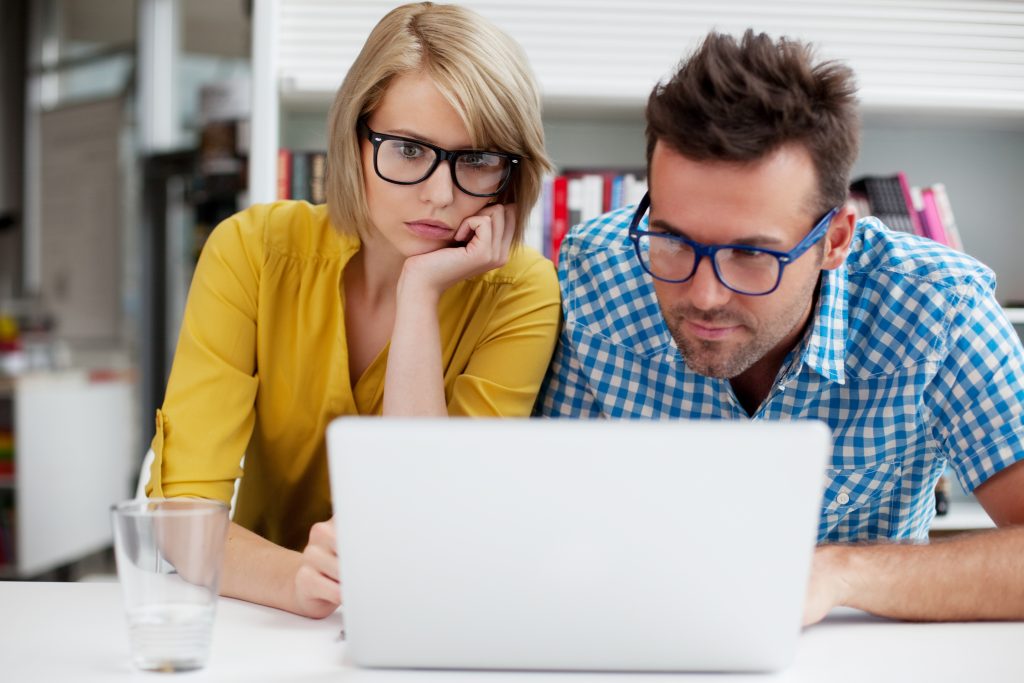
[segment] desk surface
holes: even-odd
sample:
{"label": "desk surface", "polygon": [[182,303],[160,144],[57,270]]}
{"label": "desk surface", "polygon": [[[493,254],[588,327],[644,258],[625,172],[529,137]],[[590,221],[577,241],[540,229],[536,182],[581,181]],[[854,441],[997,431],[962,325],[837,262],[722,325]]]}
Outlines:
{"label": "desk surface", "polygon": [[222,599],[218,604],[210,663],[203,670],[175,675],[135,672],[128,659],[128,637],[117,583],[68,583],[0,582],[0,680],[10,683],[25,681],[172,681],[344,681],[350,683],[601,683],[699,681],[726,683],[734,681],[792,681],[878,683],[886,682],[1024,681],[1024,659],[1019,650],[1024,641],[1024,623],[910,624],[879,619],[856,611],[838,610],[822,623],[804,630],[794,666],[776,675],[698,675],[415,671],[363,670],[344,661],[344,644],[339,640],[340,614],[318,621],[231,599]]}

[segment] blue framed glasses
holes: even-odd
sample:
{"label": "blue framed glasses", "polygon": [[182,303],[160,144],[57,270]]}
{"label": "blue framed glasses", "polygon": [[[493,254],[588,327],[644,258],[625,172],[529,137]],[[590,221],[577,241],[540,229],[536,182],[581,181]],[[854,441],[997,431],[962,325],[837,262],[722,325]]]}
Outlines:
{"label": "blue framed glasses", "polygon": [[638,258],[645,271],[658,280],[671,283],[684,283],[694,276],[702,258],[709,258],[718,281],[729,290],[743,295],[760,296],[769,294],[777,289],[786,266],[795,261],[823,238],[839,208],[833,208],[824,215],[804,238],[789,253],[758,247],[732,244],[720,245],[706,245],[675,234],[652,232],[638,227],[649,208],[649,194],[645,194],[634,213],[629,228],[629,235]]}
{"label": "blue framed glasses", "polygon": [[401,185],[412,185],[422,182],[432,175],[441,161],[448,161],[452,180],[455,186],[465,193],[477,197],[496,197],[506,188],[513,171],[520,164],[521,156],[507,153],[481,150],[447,150],[429,143],[396,135],[378,133],[370,129],[365,123],[361,123],[362,132],[373,146],[374,169],[378,177],[388,182]]}

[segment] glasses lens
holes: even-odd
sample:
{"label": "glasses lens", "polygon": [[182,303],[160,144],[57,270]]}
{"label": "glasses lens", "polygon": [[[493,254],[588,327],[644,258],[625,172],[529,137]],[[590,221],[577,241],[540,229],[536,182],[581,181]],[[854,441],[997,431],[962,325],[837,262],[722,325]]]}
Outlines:
{"label": "glasses lens", "polygon": [[689,278],[694,270],[695,255],[692,247],[667,235],[655,234],[642,235],[639,241],[641,257],[646,268],[653,276],[665,280],[680,281]]}
{"label": "glasses lens", "polygon": [[465,191],[475,194],[487,195],[497,193],[509,174],[511,165],[510,159],[502,155],[473,151],[475,152],[459,153],[455,162],[455,174],[458,185]]}
{"label": "glasses lens", "polygon": [[719,274],[726,285],[735,290],[750,294],[762,294],[774,289],[779,278],[780,266],[778,259],[773,255],[758,251],[728,248],[717,251],[715,258]]}
{"label": "glasses lens", "polygon": [[401,140],[383,140],[377,148],[376,155],[377,169],[380,175],[387,180],[402,183],[414,183],[423,180],[430,172],[437,154],[430,148],[414,142]]}

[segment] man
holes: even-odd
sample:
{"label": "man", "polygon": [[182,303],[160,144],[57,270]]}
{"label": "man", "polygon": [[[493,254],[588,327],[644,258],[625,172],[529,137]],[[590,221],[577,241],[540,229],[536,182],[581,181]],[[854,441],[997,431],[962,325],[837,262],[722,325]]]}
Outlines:
{"label": "man", "polygon": [[[678,418],[820,419],[831,425],[834,441],[804,622],[813,624],[840,603],[900,619],[1024,619],[1024,526],[1024,481],[1024,350],[994,298],[995,275],[976,260],[921,238],[889,231],[875,219],[857,220],[845,203],[850,169],[857,153],[859,130],[852,72],[837,63],[816,64],[808,46],[748,32],[740,40],[713,33],[668,82],[655,88],[647,105],[649,205],[613,212],[574,229],[562,249],[559,271],[566,322],[549,376],[538,403],[541,415]],[[862,543],[866,541],[924,541],[934,512],[934,484],[947,463],[1001,528],[934,544]]]}

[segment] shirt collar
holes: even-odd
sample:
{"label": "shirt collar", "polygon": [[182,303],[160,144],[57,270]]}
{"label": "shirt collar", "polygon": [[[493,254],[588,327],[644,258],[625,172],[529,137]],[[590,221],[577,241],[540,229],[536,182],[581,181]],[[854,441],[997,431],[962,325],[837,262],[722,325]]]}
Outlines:
{"label": "shirt collar", "polygon": [[848,271],[845,263],[836,269],[823,271],[819,293],[801,358],[802,362],[827,380],[840,384],[846,384],[845,362],[847,337],[848,291]]}

